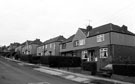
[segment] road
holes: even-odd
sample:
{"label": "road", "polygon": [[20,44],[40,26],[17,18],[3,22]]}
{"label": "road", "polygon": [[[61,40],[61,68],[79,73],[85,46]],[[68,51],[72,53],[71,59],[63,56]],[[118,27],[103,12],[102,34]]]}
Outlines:
{"label": "road", "polygon": [[5,59],[0,57],[0,84],[78,84],[78,83],[64,79],[57,76],[53,76],[45,73],[39,72],[35,70],[31,69],[33,68],[29,66],[22,66],[15,62],[11,61]]}

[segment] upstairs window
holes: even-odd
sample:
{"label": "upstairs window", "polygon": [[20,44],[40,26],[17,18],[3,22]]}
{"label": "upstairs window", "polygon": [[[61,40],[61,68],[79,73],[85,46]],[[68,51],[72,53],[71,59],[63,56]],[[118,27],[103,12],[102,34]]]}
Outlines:
{"label": "upstairs window", "polygon": [[75,48],[76,47],[79,46],[79,41],[77,40],[75,40],[73,44]]}
{"label": "upstairs window", "polygon": [[46,50],[47,49],[47,45],[45,45]]}
{"label": "upstairs window", "polygon": [[50,48],[52,48],[52,43],[50,43]]}
{"label": "upstairs window", "polygon": [[55,50],[55,42],[53,47],[54,47]]}
{"label": "upstairs window", "polygon": [[79,45],[85,45],[85,39],[81,39],[80,41],[79,39]]}
{"label": "upstairs window", "polygon": [[62,49],[66,49],[66,43],[63,43],[62,45]]}
{"label": "upstairs window", "polygon": [[104,39],[104,34],[100,34],[102,35],[97,35],[97,42],[102,42],[106,39]]}

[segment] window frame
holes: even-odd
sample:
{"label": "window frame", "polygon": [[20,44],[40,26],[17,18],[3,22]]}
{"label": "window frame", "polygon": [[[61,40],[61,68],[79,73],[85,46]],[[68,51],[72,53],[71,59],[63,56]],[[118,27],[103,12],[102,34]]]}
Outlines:
{"label": "window frame", "polygon": [[101,42],[105,41],[105,35],[104,34],[101,34],[96,36],[97,38],[97,42]]}
{"label": "window frame", "polygon": [[66,43],[63,43],[62,45],[62,49],[66,49]]}
{"label": "window frame", "polygon": [[[108,58],[108,48],[100,48],[100,58]],[[106,52],[106,56],[102,56],[105,55]]]}

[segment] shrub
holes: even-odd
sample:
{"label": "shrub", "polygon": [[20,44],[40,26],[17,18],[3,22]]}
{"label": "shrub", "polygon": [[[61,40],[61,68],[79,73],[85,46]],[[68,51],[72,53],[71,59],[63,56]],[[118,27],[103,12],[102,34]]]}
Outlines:
{"label": "shrub", "polygon": [[135,76],[135,64],[114,64],[113,67],[113,73],[118,75],[131,76]]}
{"label": "shrub", "polygon": [[97,63],[95,62],[83,62],[82,65],[82,69],[87,71],[91,71],[93,76],[94,74],[95,76],[97,69]]}
{"label": "shrub", "polygon": [[81,58],[79,57],[71,57],[57,56],[42,56],[41,59],[41,63],[47,65],[49,65],[51,67],[79,67],[81,64]]}

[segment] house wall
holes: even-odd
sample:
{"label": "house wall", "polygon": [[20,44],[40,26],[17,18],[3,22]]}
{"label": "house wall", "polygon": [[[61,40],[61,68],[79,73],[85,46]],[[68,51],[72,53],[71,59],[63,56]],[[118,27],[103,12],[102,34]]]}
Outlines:
{"label": "house wall", "polygon": [[75,35],[73,39],[73,43],[75,40],[78,40],[86,38],[85,34],[79,29],[78,30]]}
{"label": "house wall", "polygon": [[22,49],[22,46],[20,46],[16,48],[15,51],[16,52],[17,52],[21,53]]}
{"label": "house wall", "polygon": [[[81,37],[80,35],[77,35],[76,38],[72,41],[77,40],[79,38],[79,39],[84,39],[85,38],[85,45],[82,46],[73,47],[73,42],[66,43],[66,49],[60,49],[60,52],[72,51],[72,50],[87,49],[87,48],[98,47],[101,46],[102,47],[102,46],[109,45],[110,44],[110,34],[109,33],[104,34],[104,41],[101,42],[97,42],[97,36],[89,37],[89,38]],[[79,37],[80,37],[80,38]],[[62,45],[61,45],[62,46]]]}
{"label": "house wall", "polygon": [[27,53],[25,51],[28,49],[26,48],[28,47],[24,46],[22,48],[22,53],[25,54]]}
{"label": "house wall", "polygon": [[[62,47],[59,48],[61,48],[60,51],[61,52],[70,51],[74,50],[81,49],[85,48],[85,45],[83,45],[75,47],[73,46],[73,42],[77,40],[85,39],[85,43],[86,41],[86,37],[84,33],[79,29],[78,30],[76,33],[76,34],[73,39],[72,42],[70,42],[66,43],[66,49],[62,49]],[[62,46],[61,44],[60,46]]]}
{"label": "house wall", "polygon": [[66,44],[66,48],[64,49],[62,49],[62,44],[60,44],[60,52],[72,51],[73,49],[73,42],[69,42],[67,43]]}
{"label": "house wall", "polygon": [[55,55],[60,55],[60,42],[55,42]]}
{"label": "house wall", "polygon": [[111,32],[111,44],[123,45],[130,46],[135,46],[135,36],[127,35],[128,34],[123,34],[119,33]]}
{"label": "house wall", "polygon": [[97,42],[97,36],[90,37],[86,39],[86,44],[85,48],[96,47],[101,46],[101,47],[105,45],[109,45],[110,43],[110,34],[109,33],[105,33],[104,36],[104,41],[100,42]]}
{"label": "house wall", "polygon": [[37,56],[38,56],[40,52],[41,56],[45,55],[44,54],[43,50],[44,52],[44,46],[40,46],[38,47],[37,48]]}
{"label": "house wall", "polygon": [[[22,49],[22,53],[24,54],[28,54],[37,55],[37,47],[40,46],[36,44],[33,44],[29,45],[25,45]],[[28,51],[29,51],[29,52],[28,53]]]}
{"label": "house wall", "polygon": [[[49,51],[51,51],[51,55],[56,55],[55,52],[56,47],[56,43],[50,43],[50,44],[46,44],[47,46],[46,50],[47,50],[45,54],[46,55],[50,55]],[[51,46],[49,45],[51,44]]]}
{"label": "house wall", "polygon": [[35,55],[37,55],[37,47],[40,45],[35,44],[31,44],[31,46],[30,44],[28,48],[30,48],[27,50],[30,50],[30,54]]}

